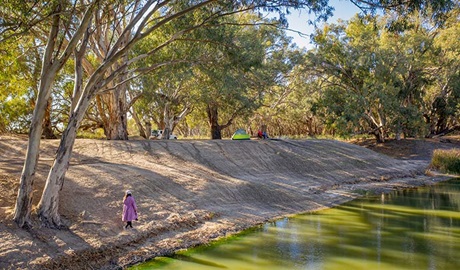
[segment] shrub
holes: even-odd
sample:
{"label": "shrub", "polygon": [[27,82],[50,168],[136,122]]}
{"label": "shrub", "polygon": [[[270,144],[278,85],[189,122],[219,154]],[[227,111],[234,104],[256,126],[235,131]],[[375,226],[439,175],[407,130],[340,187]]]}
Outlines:
{"label": "shrub", "polygon": [[443,172],[449,173],[460,174],[460,149],[454,149],[446,150],[438,149],[433,152],[433,155],[430,167],[434,168]]}
{"label": "shrub", "polygon": [[77,135],[77,138],[94,139],[105,139],[106,137],[102,128],[98,128],[92,132],[90,131],[79,131]]}

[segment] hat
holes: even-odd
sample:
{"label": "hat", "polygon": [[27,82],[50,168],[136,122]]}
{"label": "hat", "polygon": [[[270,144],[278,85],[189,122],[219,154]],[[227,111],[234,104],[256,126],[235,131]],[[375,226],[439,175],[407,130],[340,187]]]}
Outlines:
{"label": "hat", "polygon": [[131,190],[127,190],[126,192],[127,196],[128,194],[132,194]]}

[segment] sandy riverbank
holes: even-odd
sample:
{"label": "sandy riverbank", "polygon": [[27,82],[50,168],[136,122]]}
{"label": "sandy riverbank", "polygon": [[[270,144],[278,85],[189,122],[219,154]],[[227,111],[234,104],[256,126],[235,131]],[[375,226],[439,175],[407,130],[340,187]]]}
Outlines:
{"label": "sandy riverbank", "polygon": [[[35,226],[27,231],[18,228],[11,220],[12,212],[27,142],[19,138],[1,136],[0,141],[0,176],[2,197],[0,201],[0,234],[2,241],[0,245],[0,268],[9,269],[117,269],[155,256],[168,254],[176,250],[207,242],[278,217],[330,207],[358,197],[356,190],[376,190],[380,192],[398,188],[432,184],[446,178],[425,176],[432,149],[458,147],[457,142],[427,142],[425,147],[417,146],[418,156],[400,156],[396,159],[354,144],[328,140],[315,140],[293,141],[288,140],[214,141],[123,141],[77,140],[72,160],[62,192],[60,211],[69,229],[64,230],[52,230]],[[34,203],[38,201],[48,169],[59,141],[48,140],[42,142],[40,162],[35,183],[36,192]],[[127,188],[132,190],[139,207],[140,217],[133,230],[124,230],[121,218],[122,195]]]}

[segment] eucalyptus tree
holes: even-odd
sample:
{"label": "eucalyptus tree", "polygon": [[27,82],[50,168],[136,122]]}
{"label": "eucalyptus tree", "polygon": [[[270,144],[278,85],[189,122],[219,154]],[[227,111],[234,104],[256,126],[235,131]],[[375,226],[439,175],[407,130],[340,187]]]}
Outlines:
{"label": "eucalyptus tree", "polygon": [[[19,189],[15,207],[14,219],[19,226],[27,225],[29,221],[32,197],[32,193],[33,177],[38,160],[40,140],[42,133],[42,125],[50,96],[53,83],[57,74],[72,54],[73,50],[76,46],[90,22],[92,9],[95,8],[97,1],[88,6],[83,7],[70,5],[68,1],[53,1],[48,3],[43,3],[47,11],[45,14],[41,13],[43,6],[38,3],[30,3],[30,10],[40,9],[36,15],[41,16],[45,25],[50,24],[47,42],[44,53],[42,62],[39,86],[29,133],[29,141],[23,171],[21,176]],[[73,32],[70,32],[71,27],[68,27],[73,23],[73,19],[77,19],[80,23],[80,28]],[[76,12],[77,8],[88,9],[85,13]],[[64,38],[67,34],[72,37],[68,41]],[[49,17],[49,21],[45,19]]]}
{"label": "eucalyptus tree", "polygon": [[311,72],[324,84],[324,92],[322,96],[322,103],[327,109],[330,127],[337,127],[342,132],[346,133],[364,123],[369,132],[375,134],[378,141],[385,141],[386,125],[388,109],[385,105],[386,98],[391,96],[391,88],[382,87],[378,83],[376,74],[380,69],[380,55],[378,51],[378,28],[374,26],[375,21],[373,17],[368,16],[363,18],[356,17],[347,24],[330,25],[325,26],[323,30],[318,30],[314,37],[317,49],[309,54],[309,61],[311,61]]}
{"label": "eucalyptus tree", "polygon": [[308,105],[301,101],[313,96],[303,92],[308,86],[303,79],[306,73],[302,70],[302,65],[304,61],[305,50],[297,48],[285,34],[279,33],[268,52],[265,62],[264,68],[269,75],[273,80],[273,84],[263,90],[263,101],[262,105],[251,118],[252,125],[259,129],[270,127],[270,134],[277,135],[295,134],[304,129],[308,112]]}
{"label": "eucalyptus tree", "polygon": [[[103,63],[112,49],[112,45],[116,42],[127,43],[133,30],[129,28],[127,24],[133,20],[134,12],[139,6],[141,1],[121,1],[117,2],[107,1],[100,4],[94,14],[95,23],[91,34],[88,39],[88,48],[75,53],[76,57],[76,64],[75,69],[82,68],[88,76],[94,73],[97,68]],[[129,109],[127,94],[129,83],[127,82],[128,74],[127,70],[120,72],[124,74],[116,77],[105,86],[106,90],[100,90],[95,97],[95,107],[98,117],[97,122],[102,126],[107,139],[116,139],[128,140],[127,125],[127,113]],[[123,65],[125,69],[129,68],[124,64],[128,61],[128,51],[122,56],[116,61],[112,65],[106,72],[108,76]],[[75,87],[75,89],[83,89],[80,87]],[[84,76],[81,73],[79,77]]]}
{"label": "eucalyptus tree", "polygon": [[[378,142],[382,142],[392,133],[399,139],[402,134],[406,137],[425,135],[426,129],[423,116],[429,121],[437,121],[436,126],[445,121],[446,108],[441,88],[455,94],[455,75],[458,70],[458,62],[450,61],[444,56],[455,51],[454,47],[435,47],[435,41],[443,30],[419,13],[415,13],[405,19],[405,27],[398,29],[388,29],[384,26],[388,20],[384,17],[356,17],[347,23],[327,26],[315,35],[317,50],[310,53],[311,71],[323,84],[321,99],[318,104],[328,126],[336,129],[344,134],[357,133],[367,133],[374,134]],[[439,63],[443,62],[448,66],[447,70]],[[450,27],[447,21],[444,27]]]}
{"label": "eucalyptus tree", "polygon": [[460,46],[460,23],[458,19],[460,9],[456,9],[451,12],[443,27],[437,31],[433,36],[433,43],[435,47],[435,51],[428,67],[429,76],[433,83],[426,91],[427,92],[424,99],[427,104],[424,116],[429,126],[429,136],[447,133],[460,128]]}
{"label": "eucalyptus tree", "polygon": [[318,104],[323,108],[322,112],[328,127],[338,131],[342,134],[359,133],[366,133],[373,134],[378,142],[384,142],[390,132],[400,133],[404,127],[406,134],[413,129],[413,124],[419,122],[421,114],[417,116],[421,97],[420,90],[425,82],[421,72],[419,58],[422,54],[423,49],[418,50],[416,44],[408,42],[414,35],[402,34],[387,31],[384,26],[385,21],[378,16],[356,16],[347,23],[342,23],[338,25],[329,25],[317,32],[314,39],[317,45],[317,49],[308,55],[312,65],[311,72],[323,83],[323,92]]}
{"label": "eucalyptus tree", "polygon": [[[9,132],[26,133],[30,124],[32,112],[35,104],[40,78],[42,52],[46,42],[46,38],[47,34],[38,30],[32,35],[25,34],[11,37],[0,42],[1,60],[2,64],[1,79],[3,85],[0,98],[1,103],[0,114],[4,116],[4,120],[5,130]],[[52,98],[50,97],[47,104],[42,125],[43,133],[43,137],[48,138],[56,138],[52,127],[51,116],[51,104]]]}
{"label": "eucalyptus tree", "polygon": [[[172,59],[172,65],[161,70],[145,76],[142,80],[142,96],[138,102],[137,110],[143,110],[142,114],[153,120],[160,129],[173,130],[183,117],[191,111],[191,105],[197,111],[204,111],[211,130],[212,138],[221,138],[221,131],[232,124],[236,118],[251,114],[260,104],[262,93],[267,87],[272,78],[276,77],[279,70],[275,70],[281,61],[274,61],[283,32],[275,27],[277,22],[260,20],[255,14],[239,15],[223,17],[211,27],[206,27],[185,35],[174,44],[165,49],[159,57],[166,57]],[[154,39],[146,39],[138,47],[145,48],[148,43],[153,44],[161,38],[155,35]],[[189,23],[194,18],[184,18],[179,24]],[[179,26],[171,24],[169,31]],[[139,128],[142,131],[141,121],[137,120]],[[289,44],[289,40],[285,40],[283,45]],[[227,122],[222,125],[219,121]],[[194,115],[202,115],[198,112]]]}
{"label": "eucalyptus tree", "polygon": [[142,88],[138,92],[140,96],[132,109],[131,113],[134,117],[140,133],[143,137],[148,138],[148,127],[153,122],[156,128],[163,130],[163,134],[162,139],[169,139],[170,135],[174,130],[178,123],[182,120],[192,111],[195,98],[194,97],[196,83],[194,79],[193,74],[187,65],[171,65],[160,70],[143,78],[137,88]]}
{"label": "eucalyptus tree", "polygon": [[222,23],[231,25],[213,32],[215,43],[206,44],[209,54],[207,62],[200,62],[195,69],[195,75],[200,83],[200,99],[202,104],[200,108],[206,112],[208,122],[212,139],[222,139],[222,130],[230,126],[236,118],[251,114],[261,105],[262,91],[271,84],[271,79],[265,69],[265,62],[267,53],[278,30],[272,27],[263,25],[241,27],[238,25],[247,25],[256,24],[257,17],[250,15],[234,18],[226,18]]}
{"label": "eucalyptus tree", "polygon": [[[55,159],[48,175],[43,193],[37,209],[38,215],[45,226],[58,227],[62,224],[58,211],[59,201],[59,192],[63,185],[77,131],[79,127],[87,109],[96,95],[107,89],[108,85],[116,79],[131,74],[146,73],[171,63],[170,61],[153,63],[150,67],[128,70],[132,63],[154,56],[162,49],[177,41],[180,37],[189,32],[215,23],[215,18],[246,11],[250,9],[268,7],[272,10],[280,9],[285,3],[281,1],[241,1],[229,3],[223,3],[211,0],[194,2],[182,1],[151,1],[139,2],[139,5],[130,6],[133,16],[120,18],[115,13],[112,21],[128,20],[117,39],[108,44],[110,48],[104,60],[98,64],[93,73],[88,75],[83,86],[66,128],[62,135],[61,142],[58,148]],[[198,10],[200,14],[208,14],[207,16],[201,17],[193,24],[185,24],[162,43],[152,48],[146,53],[128,59],[124,58],[132,48],[140,41],[150,35],[154,35],[164,26],[176,20],[180,20],[185,16],[193,16]],[[311,5],[310,1],[298,1],[291,7],[299,7]],[[312,6],[313,10],[318,12],[323,10],[322,6]],[[84,27],[81,31],[85,32],[88,27]],[[126,82],[122,80],[120,84]]]}
{"label": "eucalyptus tree", "polygon": [[[458,7],[445,15],[447,19],[442,25],[438,25],[436,21],[428,13],[416,12],[405,18],[405,27],[388,31],[382,31],[379,42],[380,50],[385,56],[387,70],[379,74],[379,78],[384,78],[383,82],[389,87],[394,87],[397,100],[393,105],[392,109],[393,113],[387,127],[399,138],[403,135],[407,137],[435,135],[449,130],[448,123],[455,123],[455,105],[458,101],[458,95],[455,90],[455,83],[459,65],[458,59],[448,57],[459,53],[454,43],[458,40],[458,35],[455,30],[458,25],[458,13],[460,9]],[[445,32],[450,36],[447,42]]]}
{"label": "eucalyptus tree", "polygon": [[[207,52],[201,49],[203,45],[210,41],[197,34],[198,30],[185,33],[173,43],[170,44],[155,55],[147,59],[138,62],[136,66],[140,69],[150,66],[153,63],[163,62],[168,64],[155,71],[141,76],[136,81],[136,86],[132,88],[131,95],[138,98],[131,111],[140,132],[141,136],[148,138],[145,126],[151,125],[152,120],[156,128],[163,130],[163,139],[168,139],[178,123],[192,110],[196,91],[194,91],[196,81],[193,71],[193,67],[197,62],[202,61],[206,56]],[[170,22],[153,36],[147,37],[134,48],[131,54],[134,55],[146,53],[150,48],[158,46],[179,30],[185,25],[193,25],[197,23],[196,18],[202,16],[187,16],[178,21]],[[204,17],[208,14],[202,14]]]}
{"label": "eucalyptus tree", "polygon": [[[321,119],[317,116],[314,105],[319,97],[321,86],[319,81],[310,77],[310,72],[304,69],[304,64],[300,61],[295,64],[291,69],[284,74],[286,82],[271,87],[269,93],[264,96],[264,104],[257,112],[256,117],[262,118],[264,123],[269,127],[269,133],[273,136],[293,135],[312,136],[321,134],[323,130],[323,125]],[[299,52],[301,57],[306,52]]]}
{"label": "eucalyptus tree", "polygon": [[394,64],[389,67],[393,68],[379,75],[382,77],[387,74],[391,74],[392,78],[385,77],[385,82],[391,82],[391,86],[395,88],[396,92],[397,101],[394,105],[393,110],[394,114],[392,120],[388,122],[388,127],[395,133],[397,140],[403,135],[406,137],[412,137],[426,134],[426,128],[423,119],[423,115],[426,111],[424,101],[427,88],[431,85],[433,81],[430,74],[433,67],[432,60],[435,56],[435,49],[433,45],[433,40],[436,34],[438,28],[418,12],[406,18],[406,27],[398,30],[384,31],[380,39],[380,49],[387,54],[385,59],[392,59]]}

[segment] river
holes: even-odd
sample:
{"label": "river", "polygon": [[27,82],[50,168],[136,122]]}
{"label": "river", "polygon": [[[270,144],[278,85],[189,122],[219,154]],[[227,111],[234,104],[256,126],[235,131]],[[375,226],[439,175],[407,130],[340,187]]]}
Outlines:
{"label": "river", "polygon": [[208,245],[180,252],[171,257],[161,257],[129,269],[173,269],[177,270],[200,269],[236,269],[240,270],[275,269],[404,269],[460,269],[460,179],[453,179],[433,186],[397,191],[387,194],[369,195],[334,208],[275,221]]}

